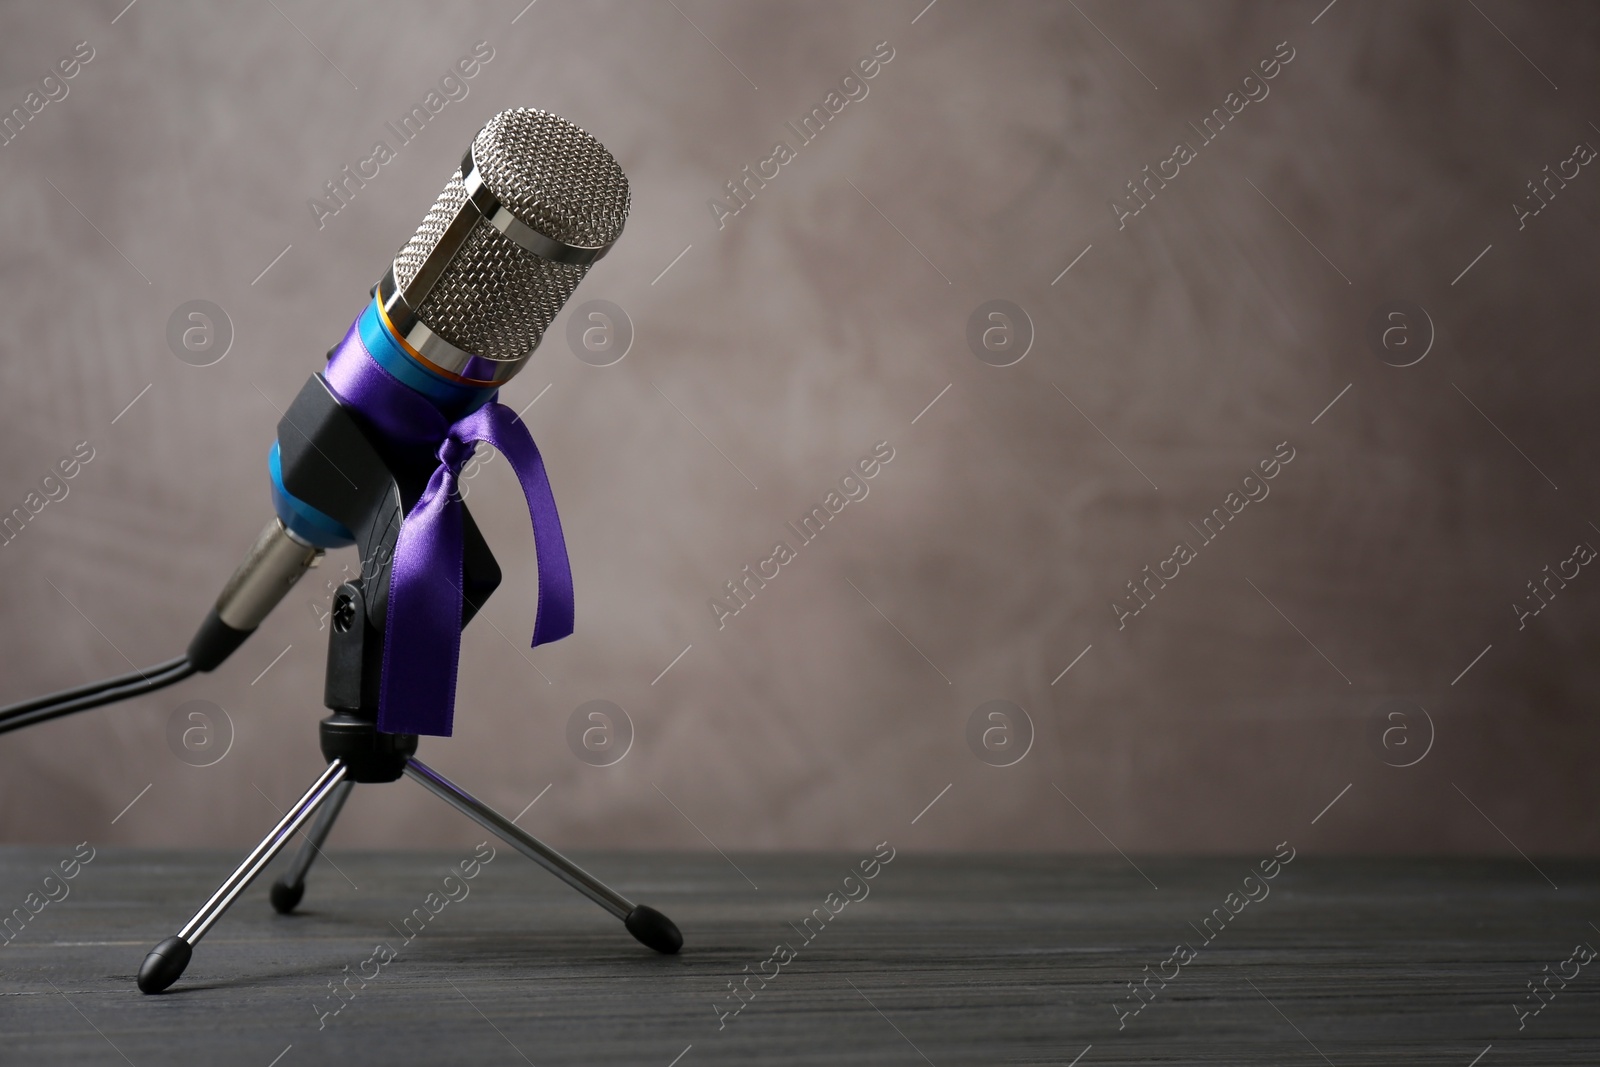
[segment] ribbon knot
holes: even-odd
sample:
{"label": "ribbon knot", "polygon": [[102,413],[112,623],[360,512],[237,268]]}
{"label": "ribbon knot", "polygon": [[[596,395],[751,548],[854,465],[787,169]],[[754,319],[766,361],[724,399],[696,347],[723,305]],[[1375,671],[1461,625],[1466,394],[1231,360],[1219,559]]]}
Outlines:
{"label": "ribbon knot", "polygon": [[403,518],[391,566],[377,728],[388,733],[451,735],[465,591],[463,572],[463,504],[458,489],[458,475],[480,441],[488,444],[506,457],[522,488],[534,533],[538,596],[532,647],[571,635],[574,623],[574,588],[560,521],[542,458],[524,423],[510,408],[492,401],[453,422],[380,365],[366,349],[354,325],[326,367],[325,378],[341,401],[359,411],[391,439],[407,443],[436,442],[438,464],[421,496]]}
{"label": "ribbon knot", "polygon": [[456,427],[460,424],[453,424],[436,453],[442,468],[447,468],[453,480],[458,477],[462,468],[474,451],[474,445],[456,435]]}

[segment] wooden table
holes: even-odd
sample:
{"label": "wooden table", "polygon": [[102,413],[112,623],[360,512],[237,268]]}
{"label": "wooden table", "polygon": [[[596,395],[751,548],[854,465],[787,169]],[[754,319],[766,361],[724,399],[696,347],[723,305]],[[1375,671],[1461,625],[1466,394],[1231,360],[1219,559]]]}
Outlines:
{"label": "wooden table", "polygon": [[[232,854],[102,850],[0,950],[0,1063],[282,1066],[325,1063],[602,1065],[807,1064],[1370,1064],[1600,1064],[1600,961],[1588,965],[1519,1032],[1515,1005],[1532,1006],[1525,983],[1562,968],[1578,941],[1600,946],[1600,863],[1508,860],[1327,859],[1301,855],[1206,943],[1199,928],[1259,860],[1052,856],[899,856],[807,941],[797,927],[841,887],[857,855],[580,855],[593,872],[676,919],[687,939],[682,955],[662,958],[637,945],[613,919],[504,847],[455,900],[432,914],[425,905],[462,854],[339,853],[315,868],[300,915],[275,916],[259,881],[199,946],[188,972],[166,996],[140,996],[132,980],[145,951],[186,919],[236,859]],[[71,848],[0,849],[0,906],[22,909]],[[738,1014],[718,1019],[745,967],[776,972]],[[1117,1024],[1145,967],[1172,976],[1141,1011]],[[408,942],[403,920],[420,907],[429,921]],[[796,951],[786,965],[763,965],[781,941]],[[1184,966],[1166,962],[1180,941],[1197,950]],[[381,942],[397,953],[383,966],[368,962]],[[348,1000],[334,1001],[329,984],[368,972],[347,982]]]}

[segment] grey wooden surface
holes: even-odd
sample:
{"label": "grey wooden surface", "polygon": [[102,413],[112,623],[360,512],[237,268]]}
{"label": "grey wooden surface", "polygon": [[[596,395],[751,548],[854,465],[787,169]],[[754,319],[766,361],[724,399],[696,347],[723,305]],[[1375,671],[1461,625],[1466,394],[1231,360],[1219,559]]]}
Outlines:
{"label": "grey wooden surface", "polygon": [[[1592,1064],[1600,1059],[1600,966],[1586,969],[1519,1033],[1512,1005],[1523,1002],[1526,982],[1568,957],[1575,942],[1600,943],[1600,864],[1539,860],[1554,888],[1523,860],[1322,859],[1301,855],[1119,1034],[1112,1004],[1146,963],[1155,964],[1237,885],[1256,858],[1134,858],[1150,881],[1119,857],[899,855],[855,902],[803,947],[792,927],[839,885],[855,855],[595,854],[581,858],[626,894],[661,907],[683,927],[687,946],[678,958],[658,957],[634,943],[615,921],[503,847],[460,902],[449,905],[320,1031],[313,1003],[381,941],[400,944],[392,924],[417,907],[463,854],[337,852],[315,869],[300,916],[273,915],[259,881],[201,944],[186,976],[164,997],[138,995],[132,977],[147,948],[180,925],[237,858],[230,854],[102,850],[71,884],[71,896],[45,907],[0,954],[0,1063],[15,1064],[477,1064],[969,1064],[1225,1063],[1230,1064]],[[713,1007],[747,963],[755,971],[780,940],[799,947],[798,956],[723,1030]],[[18,906],[69,848],[10,848],[0,851],[0,901]]]}

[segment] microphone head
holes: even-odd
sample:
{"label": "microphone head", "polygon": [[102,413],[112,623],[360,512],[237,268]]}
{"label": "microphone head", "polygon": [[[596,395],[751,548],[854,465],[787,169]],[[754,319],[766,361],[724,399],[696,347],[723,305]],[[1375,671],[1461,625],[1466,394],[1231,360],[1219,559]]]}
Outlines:
{"label": "microphone head", "polygon": [[518,372],[591,265],[608,251],[623,229],[629,209],[629,187],[620,166],[600,142],[578,126],[543,111],[521,108],[499,112],[478,133],[462,162],[411,239],[399,251],[378,290],[378,305],[390,330],[410,355],[448,380],[483,387],[499,386]]}

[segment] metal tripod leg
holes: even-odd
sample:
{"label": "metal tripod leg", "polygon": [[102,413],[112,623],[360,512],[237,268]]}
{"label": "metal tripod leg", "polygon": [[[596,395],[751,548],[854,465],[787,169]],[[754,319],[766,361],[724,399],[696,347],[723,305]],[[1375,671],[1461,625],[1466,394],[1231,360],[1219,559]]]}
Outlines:
{"label": "metal tripod leg", "polygon": [[322,806],[312,827],[285,873],[276,880],[271,888],[270,897],[274,909],[281,914],[290,914],[303,897],[307,872],[318,855],[322,854],[322,848],[337,818],[355,783],[345,780],[338,783]]}
{"label": "metal tripod leg", "polygon": [[198,942],[238,896],[284,847],[342,782],[350,771],[344,761],[335,758],[310,788],[224,882],[176,936],[165,939],[146,956],[138,975],[138,987],[146,994],[162,991],[181,975],[191,958],[193,945]]}
{"label": "metal tripod leg", "polygon": [[409,758],[404,773],[468,817],[490,831],[624,922],[630,933],[643,944],[659,952],[674,953],[682,946],[682,936],[678,929],[665,915],[645,905],[636,905],[551,848],[515,826],[511,821],[414,758]]}

